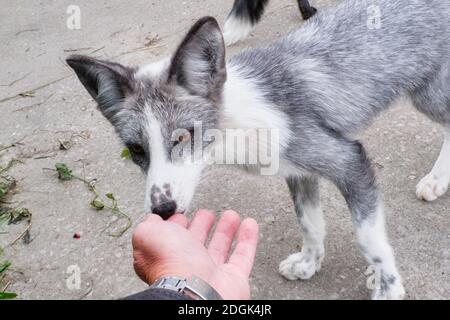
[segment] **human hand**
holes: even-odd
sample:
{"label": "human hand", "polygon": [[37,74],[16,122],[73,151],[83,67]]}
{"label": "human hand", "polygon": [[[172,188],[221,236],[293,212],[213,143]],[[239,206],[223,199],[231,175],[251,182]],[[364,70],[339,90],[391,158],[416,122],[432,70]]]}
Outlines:
{"label": "human hand", "polygon": [[[207,247],[205,244],[215,220],[214,214],[206,210],[200,210],[195,215],[190,225],[185,215],[176,214],[164,222],[160,216],[149,214],[145,220],[139,224],[134,232],[132,241],[133,245],[134,267],[136,272],[142,280],[148,283],[152,283],[160,277],[169,276],[176,276],[188,278],[194,275],[205,281],[210,285],[225,299],[250,299],[249,276],[253,266],[259,232],[257,222],[252,219],[246,219],[241,223],[239,215],[233,211],[225,211],[220,218],[215,230]],[[237,234],[237,240],[235,250],[230,254],[231,246]]]}

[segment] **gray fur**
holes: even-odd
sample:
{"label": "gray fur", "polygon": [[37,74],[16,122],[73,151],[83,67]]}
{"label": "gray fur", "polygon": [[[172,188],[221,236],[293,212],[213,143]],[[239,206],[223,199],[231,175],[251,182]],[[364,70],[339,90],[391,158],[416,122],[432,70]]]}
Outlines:
{"label": "gray fur", "polygon": [[[317,225],[312,224],[314,230],[309,230],[309,226],[311,226],[311,215],[323,214],[319,211],[310,213],[305,210],[317,209],[320,208],[319,180],[317,176],[313,175],[307,175],[305,176],[291,176],[286,179],[294,204],[297,217],[300,224],[303,238],[312,241],[320,247],[323,247],[323,240],[320,235],[317,234]],[[324,254],[323,249],[314,248],[314,253],[311,248],[312,247],[304,246],[303,250],[306,250],[306,257],[314,257],[320,264]],[[310,263],[310,258],[305,258],[306,263]]]}
{"label": "gray fur", "polygon": [[294,202],[298,217],[300,218],[303,216],[303,212],[302,208],[304,205],[308,205],[312,207],[316,207],[320,204],[319,187],[319,182],[317,177],[313,176],[291,176],[286,179],[290,192]]}
{"label": "gray fur", "polygon": [[[450,6],[446,1],[398,0],[361,1],[348,0],[331,9],[319,13],[298,30],[279,41],[266,47],[242,52],[231,59],[230,64],[237,66],[245,76],[257,80],[265,96],[291,119],[291,129],[296,139],[292,141],[284,157],[299,167],[326,177],[337,184],[352,209],[356,222],[373,212],[379,197],[374,175],[362,145],[350,137],[370,124],[374,117],[391,105],[397,98],[408,95],[413,96],[416,107],[435,120],[448,125],[450,121],[449,100],[450,75],[447,67],[450,61],[450,39],[448,35],[450,30]],[[369,29],[367,25],[369,5],[377,5],[381,10],[381,29]]]}
{"label": "gray fur", "polygon": [[[245,50],[231,59],[230,64],[236,66],[244,76],[255,79],[266,98],[287,115],[290,120],[293,139],[283,157],[300,168],[327,178],[335,183],[345,197],[357,225],[368,219],[373,219],[381,196],[375,182],[375,175],[362,145],[352,139],[352,135],[369,125],[380,112],[386,109],[399,97],[411,96],[416,107],[432,119],[450,127],[450,74],[448,68],[450,61],[450,5],[447,1],[399,0],[348,0],[331,9],[320,12],[297,31],[264,48]],[[381,11],[381,28],[370,29],[367,24],[368,18],[368,7],[375,4]],[[390,288],[396,277],[381,270],[383,293]],[[366,252],[369,261],[378,261],[370,252]],[[302,211],[294,193],[297,213]]]}
{"label": "gray fur", "polygon": [[[374,117],[389,106],[397,97],[414,93],[430,84],[448,64],[450,55],[448,34],[450,26],[449,12],[450,5],[444,1],[398,0],[381,0],[377,1],[347,0],[335,7],[319,13],[298,30],[279,41],[263,48],[246,50],[232,58],[229,64],[240,66],[243,74],[260,81],[261,89],[269,100],[276,104],[293,119],[304,120],[346,136],[359,131],[370,123]],[[367,27],[368,14],[367,9],[370,5],[378,5],[381,10],[381,29],[371,29]],[[293,123],[293,130],[297,132],[302,121]]]}
{"label": "gray fur", "polygon": [[[73,68],[82,83],[97,103],[100,110],[107,119],[112,123],[125,145],[129,148],[133,160],[147,174],[150,164],[150,153],[147,133],[145,129],[147,122],[145,111],[148,106],[158,121],[165,124],[162,131],[168,156],[176,143],[172,135],[175,130],[181,128],[194,131],[194,121],[202,121],[204,130],[217,128],[218,124],[222,85],[226,80],[225,57],[225,47],[220,29],[215,19],[206,17],[198,21],[191,29],[173,57],[169,68],[157,80],[137,77],[136,69],[123,66],[117,63],[109,62],[78,55],[73,55],[67,59],[67,63]],[[142,153],[133,152],[133,146],[137,146],[143,149]],[[198,68],[192,71],[196,61]]]}
{"label": "gray fur", "polygon": [[216,20],[207,17],[199,20],[191,29],[175,53],[169,72],[169,81],[185,88],[191,95],[204,97],[216,101],[220,101],[223,86],[226,80],[225,53],[225,47],[222,34]]}

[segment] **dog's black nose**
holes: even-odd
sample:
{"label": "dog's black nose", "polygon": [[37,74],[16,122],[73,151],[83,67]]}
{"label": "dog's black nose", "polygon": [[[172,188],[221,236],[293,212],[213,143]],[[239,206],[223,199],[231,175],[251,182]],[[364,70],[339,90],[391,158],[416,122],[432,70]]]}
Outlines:
{"label": "dog's black nose", "polygon": [[177,205],[175,201],[167,201],[157,205],[159,206],[152,207],[152,212],[160,216],[165,220],[166,220],[172,216],[176,211]]}

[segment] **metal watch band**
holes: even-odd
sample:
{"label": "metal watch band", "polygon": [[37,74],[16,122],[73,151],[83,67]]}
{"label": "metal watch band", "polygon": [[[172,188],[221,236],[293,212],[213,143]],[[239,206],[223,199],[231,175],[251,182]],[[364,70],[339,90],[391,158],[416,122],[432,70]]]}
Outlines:
{"label": "metal watch band", "polygon": [[193,276],[187,279],[180,277],[163,277],[156,280],[149,288],[160,288],[175,291],[184,294],[189,297],[195,300],[223,300],[219,293],[207,283],[201,279],[195,276]]}

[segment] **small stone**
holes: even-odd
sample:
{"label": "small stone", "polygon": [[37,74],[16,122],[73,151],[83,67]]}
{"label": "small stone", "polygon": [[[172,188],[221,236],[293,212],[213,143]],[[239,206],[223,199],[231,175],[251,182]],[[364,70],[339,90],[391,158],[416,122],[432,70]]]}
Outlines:
{"label": "small stone", "polygon": [[275,218],[274,215],[270,214],[267,214],[264,219],[266,223],[273,224],[275,222]]}

